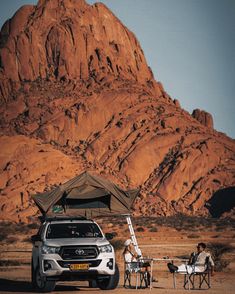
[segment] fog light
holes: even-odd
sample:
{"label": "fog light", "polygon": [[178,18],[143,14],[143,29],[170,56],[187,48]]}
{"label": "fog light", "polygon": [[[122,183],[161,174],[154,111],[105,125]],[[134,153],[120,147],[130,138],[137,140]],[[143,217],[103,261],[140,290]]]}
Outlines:
{"label": "fog light", "polygon": [[46,271],[52,268],[52,267],[49,261],[45,260],[44,263],[44,271]]}
{"label": "fog light", "polygon": [[112,270],[113,268],[113,259],[111,258],[107,263],[107,267]]}

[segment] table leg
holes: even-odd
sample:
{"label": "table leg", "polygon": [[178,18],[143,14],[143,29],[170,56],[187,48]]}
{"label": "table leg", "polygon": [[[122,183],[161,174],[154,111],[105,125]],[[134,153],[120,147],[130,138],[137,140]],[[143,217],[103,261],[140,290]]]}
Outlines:
{"label": "table leg", "polygon": [[153,281],[153,263],[154,265],[153,260],[151,260],[150,267],[150,290],[152,290],[153,286],[152,282],[153,283],[152,279]]}
{"label": "table leg", "polygon": [[173,281],[174,289],[176,289],[176,277],[174,272],[173,274]]}

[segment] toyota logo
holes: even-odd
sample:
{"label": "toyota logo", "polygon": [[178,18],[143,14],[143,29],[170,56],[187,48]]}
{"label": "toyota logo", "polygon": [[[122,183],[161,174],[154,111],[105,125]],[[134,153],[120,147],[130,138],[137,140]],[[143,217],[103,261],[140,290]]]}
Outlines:
{"label": "toyota logo", "polygon": [[84,255],[85,253],[85,251],[81,249],[76,249],[75,251],[76,255]]}

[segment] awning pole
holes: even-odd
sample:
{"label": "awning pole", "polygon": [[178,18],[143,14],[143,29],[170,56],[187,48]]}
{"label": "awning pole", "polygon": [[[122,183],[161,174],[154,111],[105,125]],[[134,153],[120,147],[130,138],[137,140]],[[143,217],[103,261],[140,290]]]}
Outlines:
{"label": "awning pole", "polygon": [[126,217],[127,223],[129,228],[130,234],[131,239],[136,252],[139,257],[142,257],[142,253],[138,245],[138,244],[135,234],[131,219],[130,215],[125,215]]}

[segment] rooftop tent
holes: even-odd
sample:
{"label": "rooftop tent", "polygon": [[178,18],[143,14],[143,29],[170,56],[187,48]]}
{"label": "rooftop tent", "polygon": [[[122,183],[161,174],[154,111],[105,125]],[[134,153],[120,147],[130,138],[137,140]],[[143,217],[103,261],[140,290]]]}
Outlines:
{"label": "rooftop tent", "polygon": [[66,211],[66,213],[83,215],[91,217],[101,215],[124,214],[129,213],[133,203],[139,192],[139,189],[135,190],[125,191],[110,181],[101,177],[87,172],[85,172],[48,192],[34,195],[33,198],[36,203],[43,214],[54,214],[60,212]]}

